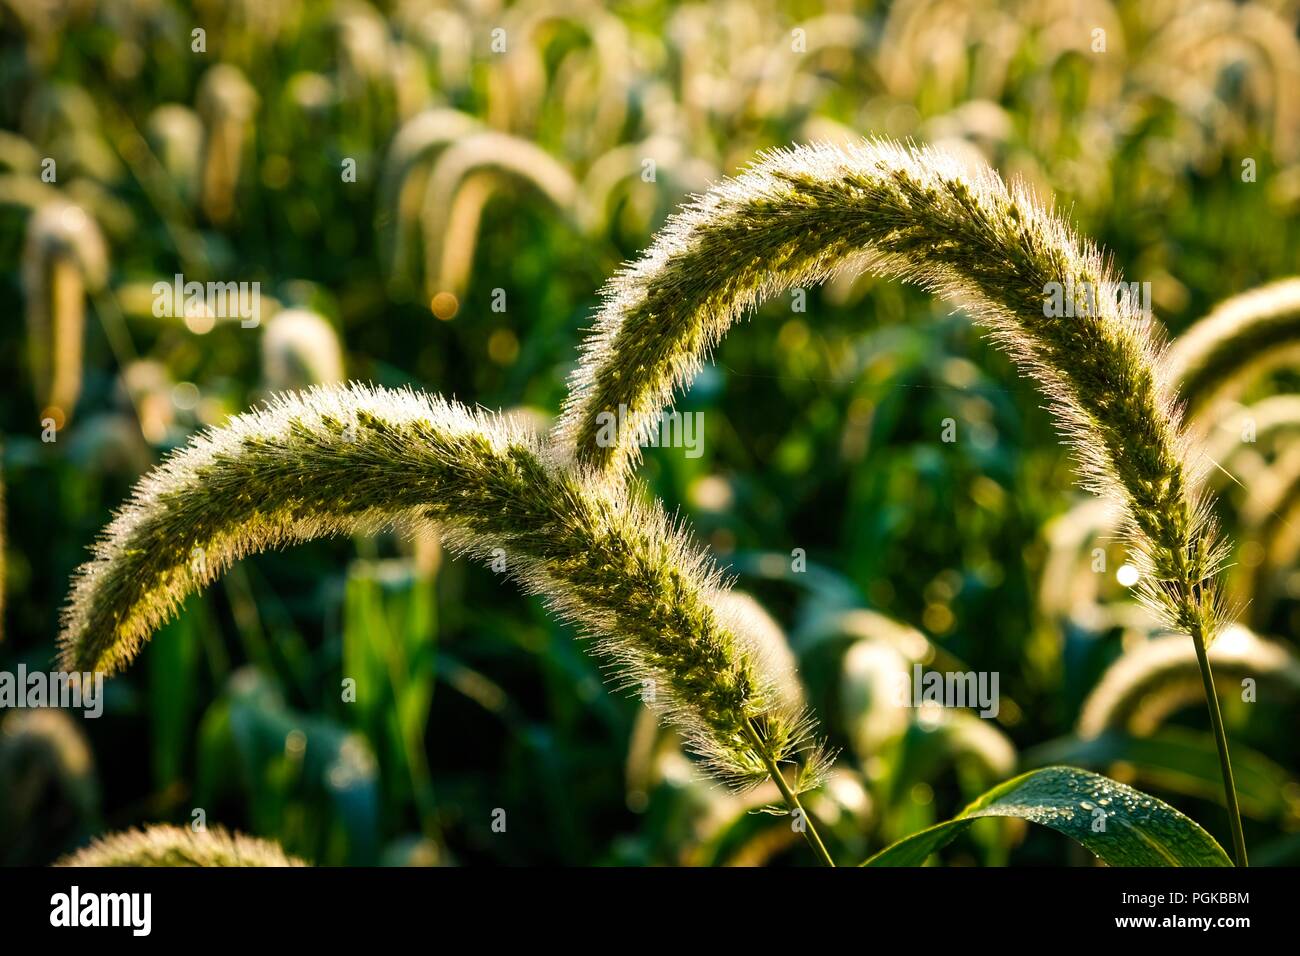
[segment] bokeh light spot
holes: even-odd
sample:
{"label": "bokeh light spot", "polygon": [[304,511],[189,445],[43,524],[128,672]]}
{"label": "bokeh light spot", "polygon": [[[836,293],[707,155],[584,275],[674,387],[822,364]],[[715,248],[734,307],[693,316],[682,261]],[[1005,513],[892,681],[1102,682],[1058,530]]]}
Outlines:
{"label": "bokeh light spot", "polygon": [[432,297],[430,308],[435,317],[442,321],[449,321],[456,315],[459,309],[459,302],[456,296],[449,292],[440,292]]}

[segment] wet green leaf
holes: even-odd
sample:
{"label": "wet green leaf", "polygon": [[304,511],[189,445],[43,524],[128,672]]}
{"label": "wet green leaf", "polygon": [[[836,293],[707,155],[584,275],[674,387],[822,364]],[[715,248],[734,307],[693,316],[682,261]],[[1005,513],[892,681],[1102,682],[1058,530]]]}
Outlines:
{"label": "wet green leaf", "polygon": [[1232,864],[1220,845],[1196,823],[1162,801],[1097,774],[1068,767],[1049,767],[1019,776],[988,791],[956,817],[905,838],[867,860],[863,866],[919,866],[981,817],[1014,817],[1047,826],[1074,839],[1110,866],[1228,866]]}

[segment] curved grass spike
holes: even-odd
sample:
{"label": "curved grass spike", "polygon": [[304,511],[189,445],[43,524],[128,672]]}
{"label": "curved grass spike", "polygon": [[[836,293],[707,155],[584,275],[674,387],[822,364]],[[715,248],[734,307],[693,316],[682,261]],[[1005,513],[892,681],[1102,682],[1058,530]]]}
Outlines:
{"label": "curved grass spike", "polygon": [[[783,289],[820,282],[838,270],[872,270],[962,302],[1048,395],[1059,426],[1079,461],[1086,486],[1120,504],[1133,561],[1141,573],[1139,594],[1169,628],[1189,635],[1202,656],[1227,617],[1217,582],[1225,554],[1209,516],[1190,448],[1148,319],[1130,297],[1106,294],[1119,286],[1099,253],[1020,187],[1008,188],[993,171],[971,174],[951,156],[876,140],[849,147],[816,146],[774,151],[739,176],[721,183],[673,218],[642,258],[610,282],[554,436],[562,454],[618,483],[639,457],[638,440],[736,319]],[[1225,738],[1207,659],[1202,658],[1206,695],[1218,739],[1230,812],[1236,810]],[[1096,289],[1095,307],[1067,319],[1048,306],[1053,289]],[[1238,814],[1232,812],[1237,861],[1246,861]]]}
{"label": "curved grass spike", "polygon": [[472,556],[505,556],[508,573],[529,591],[543,595],[553,611],[591,636],[627,686],[636,687],[723,779],[740,788],[764,781],[776,765],[802,757],[797,789],[811,787],[827,764],[801,707],[786,704],[762,649],[736,616],[715,612],[709,598],[721,586],[718,571],[663,514],[552,463],[549,454],[530,434],[504,418],[473,413],[460,405],[420,394],[352,385],[283,396],[202,435],[142,480],[76,575],[61,638],[65,669],[114,672],[126,665],[155,628],[175,614],[186,596],[213,581],[234,561],[246,555],[329,535],[363,533],[394,526],[416,529],[433,520],[451,548]]}
{"label": "curved grass spike", "polygon": [[[617,137],[626,117],[635,57],[628,28],[620,18],[600,5],[564,2],[547,4],[516,4],[506,10],[504,29],[512,39],[504,56],[495,58],[487,77],[489,124],[533,139],[538,128],[545,128],[548,103],[564,105],[555,117],[563,128],[579,120],[582,145],[599,145]],[[562,54],[552,68],[547,64],[555,50],[553,27],[563,26],[585,35],[584,43]],[[588,61],[591,69],[575,76],[574,61]]]}
{"label": "curved grass spike", "polygon": [[0,723],[0,845],[5,866],[15,865],[57,835],[63,839],[75,834],[87,834],[99,828],[100,793],[90,743],[79,721],[57,707],[6,709]]}
{"label": "curved grass spike", "polygon": [[267,388],[273,392],[307,388],[315,385],[339,383],[344,380],[344,357],[338,334],[327,318],[309,309],[292,308],[279,310],[267,323],[262,339],[262,376]]}
{"label": "curved grass spike", "polygon": [[1240,539],[1258,550],[1259,558],[1253,565],[1243,562],[1236,584],[1243,597],[1250,599],[1249,619],[1258,626],[1266,627],[1274,608],[1277,592],[1269,583],[1276,574],[1287,571],[1294,565],[1295,545],[1300,535],[1295,523],[1300,514],[1300,443],[1293,442],[1280,451],[1274,460],[1247,481],[1248,495],[1240,511]]}
{"label": "curved grass spike", "polygon": [[452,109],[440,108],[424,111],[405,122],[395,134],[386,156],[379,185],[379,212],[376,223],[381,232],[383,254],[392,280],[407,280],[411,265],[414,225],[418,222],[428,175],[427,165],[431,166],[445,149],[461,138],[479,131],[482,125],[472,116]]}
{"label": "curved grass spike", "polygon": [[[1232,482],[1245,490],[1244,504],[1239,511],[1235,535],[1238,545],[1272,536],[1262,531],[1262,525],[1273,518],[1272,531],[1288,527],[1284,503],[1289,499],[1300,505],[1300,485],[1292,492],[1283,491],[1277,479],[1285,473],[1280,456],[1271,468],[1258,454],[1261,449],[1272,447],[1300,425],[1300,395],[1273,395],[1252,405],[1213,418],[1213,429],[1208,416],[1202,419],[1204,458],[1217,466],[1206,473],[1207,488],[1222,490]],[[1125,606],[1119,608],[1118,615],[1100,600],[1102,577],[1092,570],[1088,550],[1111,541],[1115,524],[1109,502],[1089,497],[1057,517],[1046,527],[1047,557],[1041,575],[1039,609],[1052,621],[1071,616],[1096,633],[1121,622],[1126,615]],[[1262,578],[1271,566],[1288,567],[1287,561],[1265,561],[1251,569],[1236,563],[1238,581],[1230,580],[1224,589],[1234,606],[1249,606],[1248,614],[1258,623],[1265,619]]]}
{"label": "curved grass spike", "polygon": [[169,103],[155,108],[146,119],[147,142],[156,154],[158,161],[168,180],[186,201],[192,201],[199,194],[198,183],[202,166],[203,122],[195,111],[184,105]]}
{"label": "curved grass spike", "polygon": [[28,356],[41,418],[53,413],[58,429],[71,419],[81,391],[86,297],[104,288],[109,270],[107,247],[98,225],[81,207],[58,198],[39,207],[29,220],[21,267],[28,332]]}
{"label": "curved grass spike", "polygon": [[[1130,731],[1143,737],[1155,731],[1170,713],[1196,700],[1200,689],[1198,661],[1186,643],[1176,636],[1164,636],[1142,641],[1111,664],[1082,705],[1077,729],[1082,738],[1093,738],[1112,730]],[[1240,625],[1228,629],[1210,652],[1217,670],[1215,678],[1227,688],[1234,685],[1240,691],[1241,681],[1247,677],[1285,689],[1292,695],[1300,692],[1300,660],[1287,646],[1261,638]]]}
{"label": "curved grass spike", "polygon": [[235,212],[237,187],[239,183],[247,140],[252,130],[252,120],[258,106],[259,98],[255,90],[238,68],[230,64],[222,63],[209,69],[201,79],[197,95],[197,108],[204,121],[203,166],[201,174],[200,195],[203,212],[212,223],[225,224]]}
{"label": "curved grass spike", "polygon": [[[652,232],[653,226],[648,220],[657,212],[661,201],[665,206],[665,213],[682,198],[704,188],[716,178],[716,171],[707,161],[691,156],[682,142],[669,136],[655,134],[639,142],[616,146],[596,158],[587,169],[575,201],[576,217],[583,231],[594,236],[604,235],[616,227],[612,199],[626,194],[629,202],[638,214],[637,224]],[[654,182],[647,183],[642,180],[644,160],[653,160],[658,171]]]}
{"label": "curved grass spike", "polygon": [[[470,271],[480,215],[492,193],[483,183],[516,182],[529,185],[556,207],[567,211],[573,206],[578,186],[566,167],[532,142],[502,133],[487,131],[467,135],[443,151],[433,168],[424,197],[421,218],[425,257],[425,285],[429,297],[443,290],[462,297]],[[472,193],[471,205],[457,204],[457,197],[471,179],[481,183]],[[459,284],[443,289],[446,282]]]}
{"label": "curved grass spike", "polygon": [[309,865],[303,861],[287,855],[279,845],[271,841],[228,832],[219,827],[197,832],[190,829],[169,825],[154,825],[141,830],[134,829],[97,838],[88,846],[57,861],[56,867],[301,867]]}
{"label": "curved grass spike", "polygon": [[1290,278],[1265,285],[1225,300],[1172,342],[1166,356],[1169,380],[1180,384],[1180,390],[1187,403],[1187,417],[1194,420],[1215,401],[1254,375],[1295,360],[1295,346],[1300,345],[1300,278]]}

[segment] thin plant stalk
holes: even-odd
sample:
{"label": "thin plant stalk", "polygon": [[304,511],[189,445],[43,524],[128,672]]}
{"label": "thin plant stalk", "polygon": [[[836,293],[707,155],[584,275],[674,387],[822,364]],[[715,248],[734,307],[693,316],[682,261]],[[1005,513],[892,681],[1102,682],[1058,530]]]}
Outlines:
{"label": "thin plant stalk", "polygon": [[1234,860],[1238,867],[1248,867],[1248,860],[1237,797],[1228,748],[1227,739],[1219,703],[1214,684],[1212,671],[1204,641],[1200,634],[1192,634],[1218,754],[1233,844]]}
{"label": "thin plant stalk", "polygon": [[836,866],[819,835],[811,817],[803,807],[796,792],[789,787],[780,769],[772,759],[766,755],[766,749],[761,746],[761,738],[750,720],[747,724],[747,733],[757,752],[764,754],[763,759],[769,773],[782,795],[792,814],[797,814],[804,824],[802,831],[805,840],[823,865],[834,868]]}

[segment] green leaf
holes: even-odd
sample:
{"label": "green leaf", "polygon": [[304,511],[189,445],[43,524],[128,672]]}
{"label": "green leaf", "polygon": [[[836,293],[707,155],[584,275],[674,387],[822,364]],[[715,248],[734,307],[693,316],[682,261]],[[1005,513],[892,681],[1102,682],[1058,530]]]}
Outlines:
{"label": "green leaf", "polygon": [[432,700],[437,662],[437,611],[433,579],[408,560],[357,560],[349,568],[342,611],[343,675],[354,682],[355,699],[347,708],[351,724],[369,740],[383,767],[383,788],[391,813],[398,813],[405,802],[414,799],[423,815],[431,821],[436,810],[423,742]]}
{"label": "green leaf", "polygon": [[253,668],[245,668],[232,674],[226,690],[210,707],[201,727],[199,762],[203,806],[221,805],[230,795],[239,794],[245,799],[252,832],[273,833],[294,852],[322,862],[368,865],[377,857],[380,832],[380,787],[372,751],[364,738],[327,717],[300,713],[287,707],[278,686]]}
{"label": "green leaf", "polygon": [[863,866],[918,866],[981,817],[1014,817],[1045,825],[1074,839],[1111,866],[1232,866],[1231,861],[1217,842],[1196,823],[1162,801],[1105,777],[1078,769],[1058,766],[1041,769],[1016,777],[986,792],[955,818],[904,838],[867,860]]}
{"label": "green leaf", "polygon": [[199,683],[199,652],[201,648],[201,630],[208,626],[206,601],[199,599],[187,608],[187,612],[160,628],[152,640],[149,680],[149,703],[152,726],[152,765],[155,788],[162,792],[181,778],[192,736],[191,731],[198,705],[197,690]]}
{"label": "green leaf", "polygon": [[[1094,738],[1066,737],[1037,746],[1025,754],[1021,766],[1031,767],[1065,763],[1101,771],[1119,763],[1130,769],[1134,784],[1223,804],[1223,791],[1215,739],[1209,733],[1171,726],[1161,728],[1148,737],[1134,737],[1119,731],[1108,731]],[[1232,752],[1234,779],[1242,813],[1266,821],[1294,819],[1297,813],[1287,795],[1297,790],[1297,782],[1286,770],[1256,751],[1234,741]]]}

